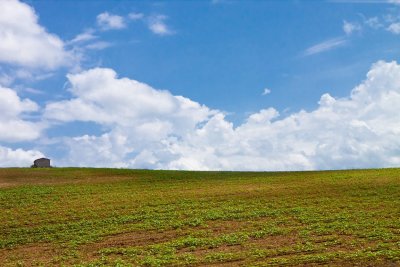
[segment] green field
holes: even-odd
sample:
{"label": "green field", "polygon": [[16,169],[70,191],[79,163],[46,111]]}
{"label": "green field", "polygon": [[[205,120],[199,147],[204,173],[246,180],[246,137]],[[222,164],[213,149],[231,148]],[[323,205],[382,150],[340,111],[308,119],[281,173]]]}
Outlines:
{"label": "green field", "polygon": [[51,169],[0,169],[0,266],[7,266],[274,266],[291,265],[302,266],[324,265],[335,266],[400,266],[400,169],[309,172],[203,172],[96,169],[55,168]]}

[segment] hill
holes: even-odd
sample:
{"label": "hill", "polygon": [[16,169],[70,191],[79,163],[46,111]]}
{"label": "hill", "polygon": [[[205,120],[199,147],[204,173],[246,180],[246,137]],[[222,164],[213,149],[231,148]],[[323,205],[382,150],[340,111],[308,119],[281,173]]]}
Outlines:
{"label": "hill", "polygon": [[309,266],[323,264],[334,266],[400,266],[400,169],[355,170],[343,171],[297,172],[207,172],[64,168],[42,169],[17,169],[0,169],[0,262],[5,266],[71,266],[254,266],[287,265]]}

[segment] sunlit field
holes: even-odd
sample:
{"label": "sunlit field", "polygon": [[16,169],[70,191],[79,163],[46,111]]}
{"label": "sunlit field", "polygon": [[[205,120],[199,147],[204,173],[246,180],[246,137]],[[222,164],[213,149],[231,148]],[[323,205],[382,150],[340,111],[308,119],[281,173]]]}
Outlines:
{"label": "sunlit field", "polygon": [[0,169],[0,266],[235,266],[309,266],[325,264],[331,266],[400,266],[400,169],[305,172],[203,172],[65,168],[40,169]]}

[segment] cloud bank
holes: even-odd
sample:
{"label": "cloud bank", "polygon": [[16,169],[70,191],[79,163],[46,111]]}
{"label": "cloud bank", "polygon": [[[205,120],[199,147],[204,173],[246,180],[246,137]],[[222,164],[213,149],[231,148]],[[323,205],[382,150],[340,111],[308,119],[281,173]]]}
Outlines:
{"label": "cloud bank", "polygon": [[335,98],[328,94],[322,95],[316,109],[309,112],[303,110],[281,118],[278,111],[272,108],[267,108],[250,115],[243,124],[236,127],[226,119],[223,112],[212,109],[181,96],[175,96],[167,91],[157,90],[145,84],[126,78],[118,78],[116,72],[110,69],[98,68],[67,76],[70,82],[71,99],[51,103],[46,106],[44,116],[48,120],[59,123],[75,121],[94,122],[106,129],[102,135],[86,135],[63,139],[64,144],[68,149],[68,153],[61,163],[66,165],[169,169],[223,170],[298,170],[354,168],[398,166],[400,162],[400,117],[398,113],[400,102],[400,66],[395,62],[386,62],[380,61],[373,65],[366,78],[362,83],[353,89],[347,98]]}
{"label": "cloud bank", "polygon": [[41,152],[34,150],[30,150],[16,149],[14,150],[6,147],[0,146],[0,167],[27,167],[31,165],[33,161],[33,159],[36,159],[44,156]]}
{"label": "cloud bank", "polygon": [[38,111],[39,107],[36,103],[28,99],[21,99],[14,90],[7,88],[0,87],[0,142],[7,142],[30,141],[36,139],[40,136],[43,125],[28,120],[23,118],[24,114]]}
{"label": "cloud bank", "polygon": [[64,49],[64,44],[62,40],[55,35],[48,33],[45,28],[38,24],[38,18],[33,9],[29,5],[13,0],[1,0],[0,5],[0,63],[4,63],[34,69],[47,69],[51,70],[62,66],[71,65],[74,59],[72,54]]}
{"label": "cloud bank", "polygon": [[[400,103],[400,65],[396,62],[379,61],[372,66],[365,79],[344,98],[336,98],[327,93],[321,96],[316,109],[309,111],[302,110],[282,117],[276,109],[268,107],[249,115],[242,124],[235,126],[225,116],[225,112],[210,108],[185,97],[174,95],[168,91],[156,89],[151,86],[129,78],[120,78],[115,71],[109,68],[95,68],[67,74],[70,95],[69,99],[55,100],[41,106],[29,99],[20,97],[12,87],[7,73],[0,73],[0,156],[0,166],[29,166],[34,158],[44,156],[41,149],[46,150],[57,166],[78,166],[207,170],[301,170],[388,167],[400,165],[400,117],[398,110]],[[26,4],[13,0],[0,1],[0,63],[11,68],[19,76],[29,75],[31,70],[52,70],[71,64],[74,58],[60,38],[48,32],[40,25],[33,9]],[[57,137],[49,138],[46,131],[75,122],[98,124],[100,134],[68,137],[59,132]],[[88,30],[77,36],[66,45],[86,45],[86,49],[101,49],[110,44],[98,40],[93,31]],[[343,38],[335,38],[310,47],[304,52],[304,56],[314,55],[345,45],[347,40]],[[126,28],[125,18],[107,13],[98,16],[99,27],[105,30]],[[165,16],[159,15],[144,20],[155,34],[166,35],[174,33],[165,25]],[[344,31],[350,35],[358,29],[345,22]],[[65,153],[54,155],[50,144],[64,149]],[[142,20],[144,15],[138,13],[131,16],[130,20]],[[378,25],[379,21],[369,19],[370,25]],[[23,149],[17,147],[26,147],[27,142],[31,148]],[[391,30],[396,33],[397,29],[393,26]],[[39,150],[36,143],[41,145]]]}
{"label": "cloud bank", "polygon": [[103,12],[97,16],[97,23],[100,27],[101,29],[106,30],[118,29],[122,29],[126,27],[126,25],[122,16],[116,15],[111,14],[107,12]]}

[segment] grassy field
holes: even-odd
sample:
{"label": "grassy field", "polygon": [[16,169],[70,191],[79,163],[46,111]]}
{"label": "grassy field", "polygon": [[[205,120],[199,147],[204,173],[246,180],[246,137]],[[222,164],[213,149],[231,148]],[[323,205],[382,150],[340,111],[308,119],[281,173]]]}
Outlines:
{"label": "grassy field", "polygon": [[292,265],[301,266],[325,265],[334,266],[400,266],[400,169],[361,170],[347,171],[261,173],[242,172],[199,172],[98,169],[55,168],[51,169],[0,169],[0,266],[7,266],[272,266]]}

